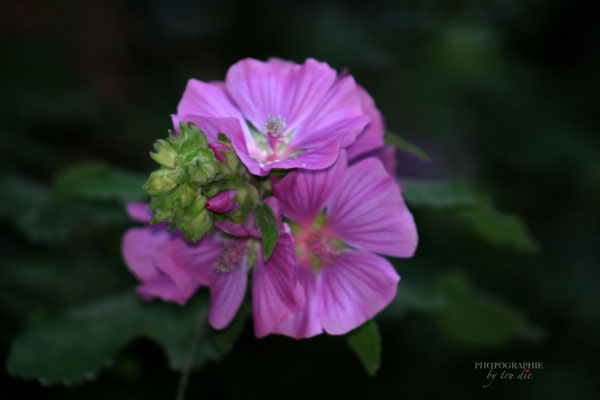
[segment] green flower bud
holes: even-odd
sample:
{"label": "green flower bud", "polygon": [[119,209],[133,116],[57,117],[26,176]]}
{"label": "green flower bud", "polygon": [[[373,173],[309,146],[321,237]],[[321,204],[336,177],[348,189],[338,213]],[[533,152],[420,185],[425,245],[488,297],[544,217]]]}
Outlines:
{"label": "green flower bud", "polygon": [[152,196],[162,195],[169,192],[176,187],[180,180],[180,171],[162,168],[151,174],[148,180],[143,187],[146,192]]}

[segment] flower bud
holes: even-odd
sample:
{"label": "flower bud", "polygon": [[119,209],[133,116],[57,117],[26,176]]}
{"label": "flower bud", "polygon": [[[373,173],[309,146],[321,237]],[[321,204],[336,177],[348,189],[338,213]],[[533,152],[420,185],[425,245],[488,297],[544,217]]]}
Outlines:
{"label": "flower bud", "polygon": [[206,209],[212,212],[221,214],[231,212],[237,209],[239,204],[238,202],[231,200],[236,196],[237,190],[226,190],[221,192],[209,199],[205,206]]}

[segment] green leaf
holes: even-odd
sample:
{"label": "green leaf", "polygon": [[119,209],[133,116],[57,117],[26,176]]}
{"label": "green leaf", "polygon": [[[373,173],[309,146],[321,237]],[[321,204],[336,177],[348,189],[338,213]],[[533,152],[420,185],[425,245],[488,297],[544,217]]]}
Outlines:
{"label": "green leaf", "polygon": [[518,216],[499,212],[494,207],[491,201],[482,197],[474,207],[458,211],[457,216],[466,222],[469,227],[482,238],[491,243],[496,245],[503,246],[526,252],[535,253],[539,251],[539,245],[536,240],[532,237],[524,222]]}
{"label": "green leaf", "polygon": [[403,179],[402,182],[405,200],[412,206],[439,208],[448,208],[463,207],[473,205],[477,200],[471,188],[464,182],[460,180],[436,181],[431,181],[412,179]]}
{"label": "green leaf", "polygon": [[144,199],[145,195],[142,188],[145,180],[142,175],[121,169],[103,162],[90,162],[71,167],[60,175],[57,179],[55,187],[55,191],[62,196],[72,196],[89,200],[115,200],[125,203]]}
{"label": "green leaf", "polygon": [[255,211],[255,225],[260,229],[262,236],[265,262],[270,257],[276,245],[279,234],[279,229],[277,220],[273,211],[269,205],[264,203],[258,205]]}
{"label": "green leaf", "polygon": [[429,156],[422,149],[415,145],[409,142],[404,139],[399,135],[393,132],[389,131],[385,133],[384,139],[386,144],[394,146],[400,150],[405,151],[412,154],[420,159],[428,162],[431,160]]}
{"label": "green leaf", "polygon": [[[181,369],[189,358],[189,351],[197,324],[198,318],[206,319],[209,303],[206,296],[196,296],[184,307],[162,303],[147,303],[140,300],[136,294],[132,292],[103,299],[73,310],[62,317],[42,323],[19,336],[12,345],[8,359],[7,368],[10,374],[29,379],[37,379],[46,384],[76,384],[94,378],[102,368],[112,364],[122,347],[137,338],[144,337],[152,339],[161,345],[165,352],[170,366],[175,369]],[[222,357],[240,332],[240,328],[228,337],[221,333],[217,333],[204,322],[199,333],[201,337],[195,358],[195,367],[200,366],[206,362]]]}
{"label": "green leaf", "polygon": [[513,339],[538,340],[544,335],[542,330],[528,322],[527,318],[517,309],[493,297],[477,292],[466,277],[462,273],[454,272],[443,277],[437,286],[437,291],[445,297],[445,307],[434,318],[436,326],[449,338],[463,345],[470,347],[496,347],[504,345]]}
{"label": "green leaf", "polygon": [[380,365],[381,355],[381,339],[378,327],[374,320],[369,320],[361,326],[352,331],[346,335],[346,338],[350,347],[361,361],[365,369],[370,376],[375,376]]}
{"label": "green leaf", "polygon": [[534,253],[539,250],[539,246],[528,230],[524,222],[517,216],[503,213],[496,210],[492,201],[486,196],[480,193],[465,182],[457,179],[445,181],[427,182],[429,181],[407,179],[402,182],[404,189],[404,197],[409,205],[417,207],[428,207],[438,209],[447,209],[453,212],[456,217],[466,223],[460,226],[465,225],[481,238],[492,244],[506,247],[521,251]]}

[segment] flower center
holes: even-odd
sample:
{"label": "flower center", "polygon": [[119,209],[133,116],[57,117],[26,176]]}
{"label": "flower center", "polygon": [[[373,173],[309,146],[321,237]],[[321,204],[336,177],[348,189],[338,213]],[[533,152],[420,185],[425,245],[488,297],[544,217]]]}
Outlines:
{"label": "flower center", "polygon": [[292,233],[294,237],[296,254],[299,260],[303,260],[305,265],[310,265],[317,271],[326,266],[331,264],[335,258],[345,246],[343,242],[327,232],[324,213],[319,213],[310,224],[300,224],[291,222]]}
{"label": "flower center", "polygon": [[246,253],[246,245],[247,239],[235,238],[227,238],[225,241],[218,259],[215,265],[215,269],[217,273],[222,274],[231,272],[239,265]]}
{"label": "flower center", "polygon": [[284,118],[279,115],[276,116],[269,116],[266,120],[262,127],[263,129],[263,133],[271,137],[280,137],[286,127],[286,123]]}

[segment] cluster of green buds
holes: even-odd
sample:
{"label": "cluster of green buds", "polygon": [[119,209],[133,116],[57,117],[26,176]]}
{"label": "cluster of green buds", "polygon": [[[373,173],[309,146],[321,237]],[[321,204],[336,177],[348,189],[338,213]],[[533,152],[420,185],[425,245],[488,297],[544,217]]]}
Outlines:
{"label": "cluster of green buds", "polygon": [[[258,189],[249,181],[251,176],[234,151],[228,138],[220,133],[217,141],[209,143],[205,134],[194,124],[181,122],[179,135],[171,132],[167,140],[158,140],[154,147],[155,151],[149,154],[161,167],[152,173],[144,186],[145,191],[151,196],[150,208],[153,212],[152,223],[168,222],[171,229],[180,229],[187,239],[194,242],[199,240],[214,227],[214,221],[225,219],[240,223],[245,221],[259,203]],[[239,204],[235,209],[225,213],[215,213],[206,208],[207,201],[221,192],[233,190],[236,195],[231,199]]]}

